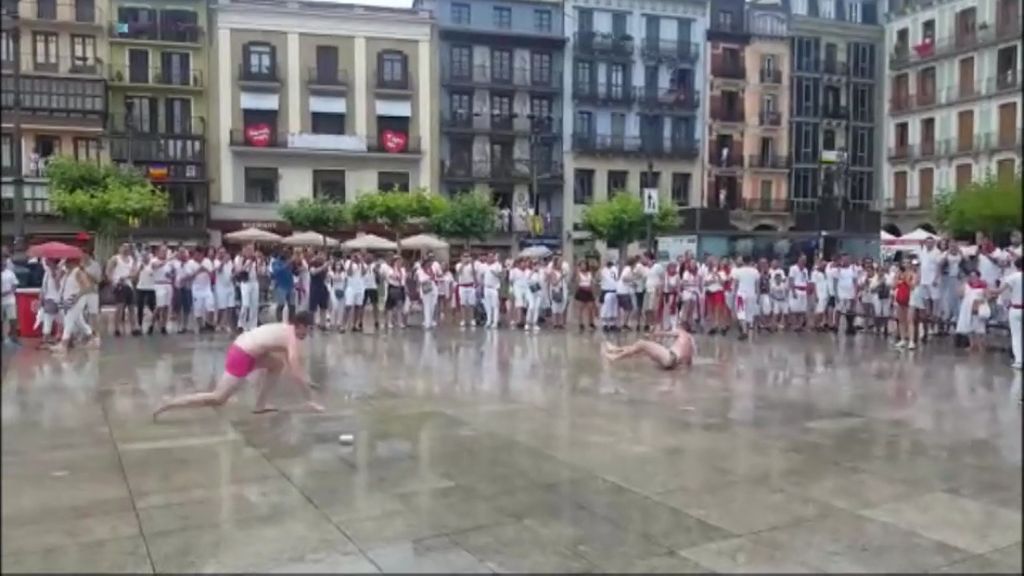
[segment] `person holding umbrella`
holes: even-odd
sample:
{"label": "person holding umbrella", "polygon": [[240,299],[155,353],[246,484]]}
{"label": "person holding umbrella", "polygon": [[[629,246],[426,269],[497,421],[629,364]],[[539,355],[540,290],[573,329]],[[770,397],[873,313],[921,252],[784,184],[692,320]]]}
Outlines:
{"label": "person holding umbrella", "polygon": [[84,317],[87,301],[83,296],[89,293],[94,287],[91,279],[82,266],[83,253],[79,248],[56,242],[52,242],[29,248],[29,255],[36,258],[65,261],[65,273],[62,277],[58,294],[59,305],[65,311],[62,336],[59,343],[51,350],[58,354],[66,352],[72,338],[80,333],[86,338],[91,346],[98,347],[99,339]]}

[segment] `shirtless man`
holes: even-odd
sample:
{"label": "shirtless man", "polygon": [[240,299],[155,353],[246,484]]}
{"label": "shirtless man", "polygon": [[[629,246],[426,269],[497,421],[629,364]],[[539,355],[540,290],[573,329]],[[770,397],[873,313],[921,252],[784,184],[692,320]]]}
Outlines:
{"label": "shirtless man", "polygon": [[692,336],[681,327],[671,331],[656,331],[651,334],[655,337],[675,337],[673,343],[668,347],[650,340],[639,340],[629,345],[622,347],[606,342],[604,354],[610,361],[616,361],[622,358],[637,355],[643,355],[649,358],[665,370],[672,370],[681,365],[692,366],[695,350],[695,344]]}
{"label": "shirtless man", "polygon": [[306,406],[315,411],[322,412],[324,408],[313,401],[311,388],[316,387],[311,382],[301,366],[300,341],[305,339],[312,325],[312,315],[306,311],[300,311],[290,318],[290,323],[273,323],[260,326],[241,334],[228,349],[223,373],[215,389],[211,392],[187,394],[167,401],[154,411],[153,418],[168,410],[189,407],[221,406],[235,393],[243,382],[254,370],[267,369],[253,410],[255,414],[276,411],[265,403],[272,386],[270,377],[279,373],[287,367],[307,398]]}

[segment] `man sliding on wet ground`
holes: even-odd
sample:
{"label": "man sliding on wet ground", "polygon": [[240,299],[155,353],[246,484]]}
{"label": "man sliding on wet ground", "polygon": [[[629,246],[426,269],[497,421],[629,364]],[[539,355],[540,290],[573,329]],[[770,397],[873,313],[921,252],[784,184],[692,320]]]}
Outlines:
{"label": "man sliding on wet ground", "polygon": [[300,342],[305,339],[312,325],[312,315],[305,310],[291,316],[288,323],[273,323],[260,326],[241,334],[228,348],[224,371],[213,391],[183,395],[166,401],[154,411],[153,418],[168,410],[189,407],[214,407],[223,405],[238,389],[252,372],[259,369],[265,369],[253,414],[277,411],[266,403],[273,381],[286,367],[303,391],[306,398],[306,407],[321,413],[324,408],[312,400],[312,388],[318,388],[309,379],[301,365]]}
{"label": "man sliding on wet ground", "polygon": [[695,355],[696,349],[692,335],[680,327],[671,331],[659,331],[652,333],[653,337],[675,337],[674,341],[667,347],[651,340],[639,340],[626,346],[617,346],[605,341],[604,356],[613,362],[630,356],[641,355],[645,356],[666,370],[672,370],[682,365],[691,366]]}

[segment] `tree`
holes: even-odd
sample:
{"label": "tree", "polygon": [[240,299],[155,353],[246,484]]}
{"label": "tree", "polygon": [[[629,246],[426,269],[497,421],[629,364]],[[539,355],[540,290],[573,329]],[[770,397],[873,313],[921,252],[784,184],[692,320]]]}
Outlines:
{"label": "tree", "polygon": [[434,232],[446,238],[461,240],[466,247],[472,239],[483,240],[494,231],[498,211],[488,196],[480,191],[455,196],[447,204],[444,209],[434,215],[430,222],[431,227]]}
{"label": "tree", "polygon": [[1022,217],[1022,183],[1020,172],[1011,180],[1006,179],[1000,180],[989,173],[982,179],[971,183],[961,189],[941,195],[935,202],[934,217],[942,228],[959,237],[972,235],[976,232],[984,232],[991,236],[1000,236],[1021,227]]}
{"label": "tree", "polygon": [[294,202],[289,202],[282,205],[279,211],[281,215],[289,224],[293,230],[308,230],[326,234],[339,229],[347,223],[349,215],[346,206],[342,203],[324,200],[304,198]]}
{"label": "tree", "polygon": [[95,240],[95,254],[98,259],[104,259],[113,253],[115,244],[126,231],[142,222],[166,216],[169,203],[167,193],[155,187],[137,171],[111,166],[101,166],[93,162],[79,162],[69,157],[58,157],[48,162],[46,171],[50,184],[50,201],[56,212],[73,223],[93,233]]}
{"label": "tree", "polygon": [[386,192],[382,191],[361,195],[351,207],[351,219],[358,224],[376,223],[387,227],[398,239],[406,225],[415,220],[428,222],[445,208],[446,202],[444,198],[422,190],[409,193],[394,191]]}
{"label": "tree", "polygon": [[[626,192],[616,192],[609,201],[595,203],[586,210],[582,223],[583,227],[588,230],[597,238],[604,241],[611,247],[625,248],[631,243],[646,237],[647,217],[644,213],[643,204],[638,195]],[[669,230],[676,226],[678,218],[674,208],[661,202],[659,212],[653,216],[652,231],[657,232]]]}

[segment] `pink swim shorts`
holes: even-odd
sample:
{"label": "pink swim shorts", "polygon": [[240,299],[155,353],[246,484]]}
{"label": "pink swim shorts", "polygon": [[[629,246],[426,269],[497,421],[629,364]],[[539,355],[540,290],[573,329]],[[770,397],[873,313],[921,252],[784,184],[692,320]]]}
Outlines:
{"label": "pink swim shorts", "polygon": [[228,349],[225,361],[225,372],[237,378],[245,378],[255,369],[256,359],[246,351],[233,343]]}

